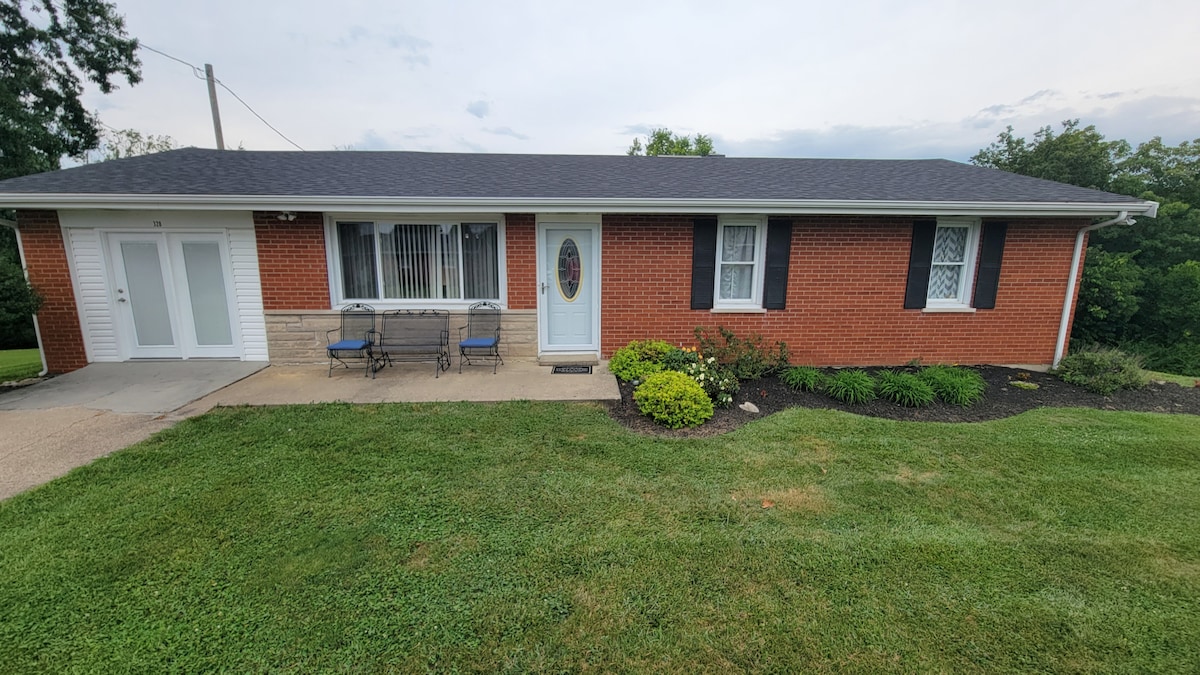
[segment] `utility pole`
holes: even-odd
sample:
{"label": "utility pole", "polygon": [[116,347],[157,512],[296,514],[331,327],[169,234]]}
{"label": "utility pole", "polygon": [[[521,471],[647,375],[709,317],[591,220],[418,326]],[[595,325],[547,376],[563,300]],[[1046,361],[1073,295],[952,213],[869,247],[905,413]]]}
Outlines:
{"label": "utility pole", "polygon": [[224,144],[217,98],[212,65],[205,63],[205,71],[215,134],[217,147],[220,151],[225,149]]}

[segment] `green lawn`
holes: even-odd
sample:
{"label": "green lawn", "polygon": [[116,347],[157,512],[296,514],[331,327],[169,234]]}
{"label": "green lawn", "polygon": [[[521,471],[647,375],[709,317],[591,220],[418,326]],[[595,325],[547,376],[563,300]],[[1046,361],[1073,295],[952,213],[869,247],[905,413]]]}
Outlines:
{"label": "green lawn", "polygon": [[436,404],[219,409],[0,505],[0,672],[428,670],[548,671],[1048,671],[1197,672],[1200,659],[1200,417],[1047,409],[987,424],[903,424],[828,411],[791,410],[714,439],[665,440],[632,435],[593,405],[515,403],[494,405]]}
{"label": "green lawn", "polygon": [[7,350],[0,350],[0,382],[5,382],[23,379],[36,376],[42,369],[41,359],[39,349]]}
{"label": "green lawn", "polygon": [[1167,382],[1173,382],[1187,388],[1195,387],[1197,382],[1200,382],[1200,377],[1195,377],[1152,371],[1146,371],[1151,380],[1159,380]]}

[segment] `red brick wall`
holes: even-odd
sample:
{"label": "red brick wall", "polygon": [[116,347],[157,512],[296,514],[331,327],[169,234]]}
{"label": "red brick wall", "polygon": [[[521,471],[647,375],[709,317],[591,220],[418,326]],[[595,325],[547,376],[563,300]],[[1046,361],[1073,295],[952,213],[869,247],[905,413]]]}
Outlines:
{"label": "red brick wall", "polygon": [[30,281],[45,300],[37,315],[49,372],[58,374],[76,370],[88,364],[76,301],[70,276],[66,252],[57,212],[52,210],[18,210],[17,221]]}
{"label": "red brick wall", "polygon": [[330,297],[325,245],[323,214],[314,212],[297,212],[295,221],[279,221],[277,211],[253,212],[264,310],[309,310],[330,309]]}
{"label": "red brick wall", "polygon": [[507,290],[507,306],[511,309],[536,309],[537,289],[538,273],[536,267],[536,220],[534,214],[505,214],[506,242]]}
{"label": "red brick wall", "polygon": [[722,325],[743,336],[753,332],[788,343],[793,362],[823,365],[898,365],[916,358],[926,362],[1047,364],[1051,363],[1075,234],[1086,220],[1009,220],[996,309],[965,313],[931,313],[903,309],[912,219],[844,216],[798,217],[794,219],[786,310],[773,310],[763,314],[731,314],[689,309],[693,219],[686,216],[609,215],[603,218],[602,351],[607,356],[632,339],[661,338],[677,344],[694,345],[693,327]]}

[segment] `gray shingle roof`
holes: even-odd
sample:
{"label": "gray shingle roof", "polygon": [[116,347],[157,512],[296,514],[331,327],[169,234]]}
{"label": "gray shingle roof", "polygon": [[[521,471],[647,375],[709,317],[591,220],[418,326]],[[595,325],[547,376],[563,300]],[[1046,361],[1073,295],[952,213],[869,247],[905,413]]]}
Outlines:
{"label": "gray shingle roof", "polygon": [[903,201],[1132,203],[1137,199],[945,160],[876,160],[697,157],[660,157],[340,151],[318,152],[223,151],[188,148],[158,154],[106,162],[0,181],[0,206],[8,194],[42,194],[238,196],[391,197],[537,199],[592,199],[869,200]]}

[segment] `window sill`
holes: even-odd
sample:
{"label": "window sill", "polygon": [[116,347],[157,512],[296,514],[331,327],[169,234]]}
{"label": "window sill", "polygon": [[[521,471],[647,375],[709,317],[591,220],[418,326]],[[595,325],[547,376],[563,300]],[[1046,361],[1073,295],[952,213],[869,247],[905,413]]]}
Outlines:
{"label": "window sill", "polygon": [[923,313],[976,313],[976,308],[964,306],[946,306],[944,307],[927,307],[922,310]]}
{"label": "window sill", "polygon": [[710,313],[745,314],[763,314],[768,313],[766,309],[759,307],[715,307],[710,310]]}

